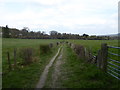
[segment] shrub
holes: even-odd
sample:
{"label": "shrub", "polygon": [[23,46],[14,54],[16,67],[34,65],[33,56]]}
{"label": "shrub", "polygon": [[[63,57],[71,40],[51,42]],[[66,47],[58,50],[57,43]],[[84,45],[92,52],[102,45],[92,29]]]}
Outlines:
{"label": "shrub", "polygon": [[40,52],[41,54],[45,54],[49,52],[50,50],[50,49],[49,45],[40,45]]}
{"label": "shrub", "polygon": [[20,50],[19,54],[22,59],[23,59],[23,63],[27,65],[28,64],[32,63],[33,57],[33,49],[31,48],[25,48],[23,49],[24,48],[20,49]]}

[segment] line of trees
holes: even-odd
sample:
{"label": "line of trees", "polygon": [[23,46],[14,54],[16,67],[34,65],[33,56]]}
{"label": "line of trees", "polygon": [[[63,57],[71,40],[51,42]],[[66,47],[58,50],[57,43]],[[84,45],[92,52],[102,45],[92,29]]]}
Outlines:
{"label": "line of trees", "polygon": [[73,34],[69,33],[71,34],[65,33],[59,33],[56,31],[50,31],[50,35],[46,34],[43,30],[42,32],[40,31],[37,32],[31,31],[30,30],[28,27],[25,27],[21,30],[14,28],[9,28],[7,24],[6,27],[1,27],[2,29],[2,37],[5,38],[14,38],[29,39],[75,39],[90,40],[104,40],[102,39],[107,40],[111,39],[107,36],[99,36],[93,35],[95,36],[89,36],[88,34],[84,34],[80,36],[79,34]]}

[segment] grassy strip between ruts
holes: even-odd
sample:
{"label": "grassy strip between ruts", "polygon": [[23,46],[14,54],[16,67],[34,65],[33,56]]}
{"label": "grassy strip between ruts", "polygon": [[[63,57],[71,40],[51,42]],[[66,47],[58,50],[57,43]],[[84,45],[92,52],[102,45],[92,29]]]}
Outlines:
{"label": "grassy strip between ruts", "polygon": [[87,63],[83,60],[81,60],[78,58],[77,57],[73,50],[68,46],[65,46],[64,48],[64,52],[63,57],[65,61],[65,62],[62,66],[62,71],[61,80],[63,81],[60,81],[62,85],[61,89],[62,88],[118,88],[120,82],[116,79],[105,73],[104,73],[98,69],[95,65]]}
{"label": "grassy strip between ruts", "polygon": [[26,66],[22,69],[17,69],[8,73],[3,76],[3,88],[35,88],[38,81],[42,72],[47,64],[50,60],[55,54],[57,52],[57,48],[59,47],[54,47],[52,50],[52,54],[51,52],[48,54],[42,56],[38,61],[31,64],[27,66]]}

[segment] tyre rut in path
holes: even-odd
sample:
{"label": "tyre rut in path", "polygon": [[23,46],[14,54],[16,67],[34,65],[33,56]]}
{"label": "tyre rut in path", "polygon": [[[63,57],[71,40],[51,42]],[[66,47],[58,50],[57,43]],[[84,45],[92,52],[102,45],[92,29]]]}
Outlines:
{"label": "tyre rut in path", "polygon": [[46,65],[46,66],[40,77],[40,79],[36,87],[37,88],[43,88],[45,84],[46,78],[47,80],[47,75],[49,71],[49,69],[52,65],[55,60],[59,54],[61,49],[61,46],[58,50],[58,51],[55,56],[51,59],[48,65]]}
{"label": "tyre rut in path", "polygon": [[53,65],[54,69],[52,74],[52,78],[50,82],[51,82],[49,87],[56,88],[61,88],[61,81],[60,83],[61,75],[61,66],[64,62],[63,61],[62,55],[63,57],[63,48],[62,48],[60,53],[55,62],[54,67]]}

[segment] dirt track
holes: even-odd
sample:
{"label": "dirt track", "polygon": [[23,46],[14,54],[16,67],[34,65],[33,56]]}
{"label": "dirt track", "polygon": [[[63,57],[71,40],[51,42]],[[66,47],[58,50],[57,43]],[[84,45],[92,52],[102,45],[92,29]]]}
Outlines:
{"label": "dirt track", "polygon": [[64,63],[62,59],[63,59],[63,47],[57,59],[56,58],[56,62],[55,62],[53,67],[54,67],[52,75],[52,79],[50,85],[50,87],[55,88],[60,88],[61,84],[59,80],[61,75],[61,65]]}
{"label": "dirt track", "polygon": [[[51,59],[48,65],[47,64],[44,70],[40,77],[40,79],[36,87],[37,88],[43,88],[45,84],[45,82],[47,78],[48,73],[50,68],[53,64],[54,60],[55,61],[61,50],[61,46],[58,50],[58,51],[55,56]],[[61,55],[60,54],[60,56],[61,56]]]}

